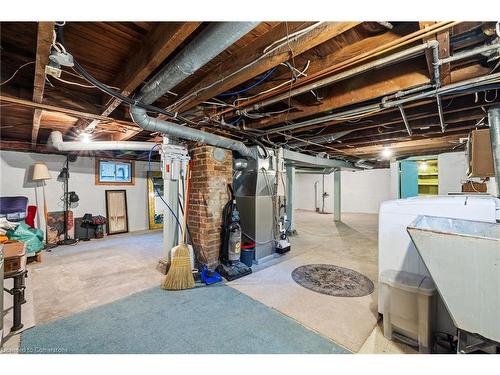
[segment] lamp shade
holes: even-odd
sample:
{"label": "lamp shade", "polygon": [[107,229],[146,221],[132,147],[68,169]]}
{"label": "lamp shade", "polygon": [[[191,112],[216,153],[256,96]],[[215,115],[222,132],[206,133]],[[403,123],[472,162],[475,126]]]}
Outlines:
{"label": "lamp shade", "polygon": [[51,179],[46,163],[36,162],[33,168],[33,178],[32,176],[33,181],[46,180]]}

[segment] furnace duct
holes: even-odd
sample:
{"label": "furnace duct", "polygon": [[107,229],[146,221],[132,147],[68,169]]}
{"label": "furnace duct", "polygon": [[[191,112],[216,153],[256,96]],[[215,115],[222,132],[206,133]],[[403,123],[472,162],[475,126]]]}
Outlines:
{"label": "furnace duct", "polygon": [[500,108],[499,106],[492,108],[488,111],[488,120],[490,128],[490,133],[492,149],[494,165],[495,173],[495,178],[497,186],[497,195],[500,199]]}
{"label": "furnace duct", "polygon": [[94,141],[90,142],[74,141],[63,141],[62,133],[58,131],[52,131],[50,135],[48,144],[60,151],[66,152],[79,151],[90,151],[113,150],[149,151],[150,151],[153,145],[151,142],[121,141]]}
{"label": "furnace duct", "polygon": [[[212,24],[192,41],[171,61],[160,70],[141,90],[135,99],[139,102],[146,104],[151,104],[214,58],[258,25],[258,22],[223,22]],[[258,155],[256,150],[248,147],[240,141],[235,140],[156,118],[150,117],[145,109],[135,106],[131,106],[130,113],[135,123],[143,129],[164,134],[175,137],[208,144],[214,146],[233,150],[246,157],[257,159]]]}

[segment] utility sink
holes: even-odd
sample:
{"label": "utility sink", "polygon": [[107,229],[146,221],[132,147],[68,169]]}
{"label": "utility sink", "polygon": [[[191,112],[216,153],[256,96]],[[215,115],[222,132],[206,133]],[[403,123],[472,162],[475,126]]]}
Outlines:
{"label": "utility sink", "polygon": [[427,216],[420,216],[406,228],[432,278],[457,328],[470,333],[479,335],[487,339],[500,342],[500,224]]}

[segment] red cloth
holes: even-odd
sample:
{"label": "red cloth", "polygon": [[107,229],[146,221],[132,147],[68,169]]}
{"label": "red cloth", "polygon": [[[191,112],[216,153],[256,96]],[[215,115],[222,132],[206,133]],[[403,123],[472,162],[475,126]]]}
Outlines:
{"label": "red cloth", "polygon": [[31,227],[33,228],[35,227],[35,223],[34,223],[36,215],[37,210],[37,206],[33,205],[29,205],[27,208],[27,214],[25,220],[26,224]]}

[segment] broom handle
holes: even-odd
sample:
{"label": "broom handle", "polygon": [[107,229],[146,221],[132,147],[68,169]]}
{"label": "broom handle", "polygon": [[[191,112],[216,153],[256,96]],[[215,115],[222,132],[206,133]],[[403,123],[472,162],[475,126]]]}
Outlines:
{"label": "broom handle", "polygon": [[187,212],[188,192],[187,185],[188,187],[189,174],[190,170],[189,169],[189,162],[186,167],[185,174],[186,175],[182,177],[185,178],[184,189],[183,193],[184,195],[184,199],[183,206],[184,212],[182,226],[182,233],[181,244],[185,244],[186,234]]}

